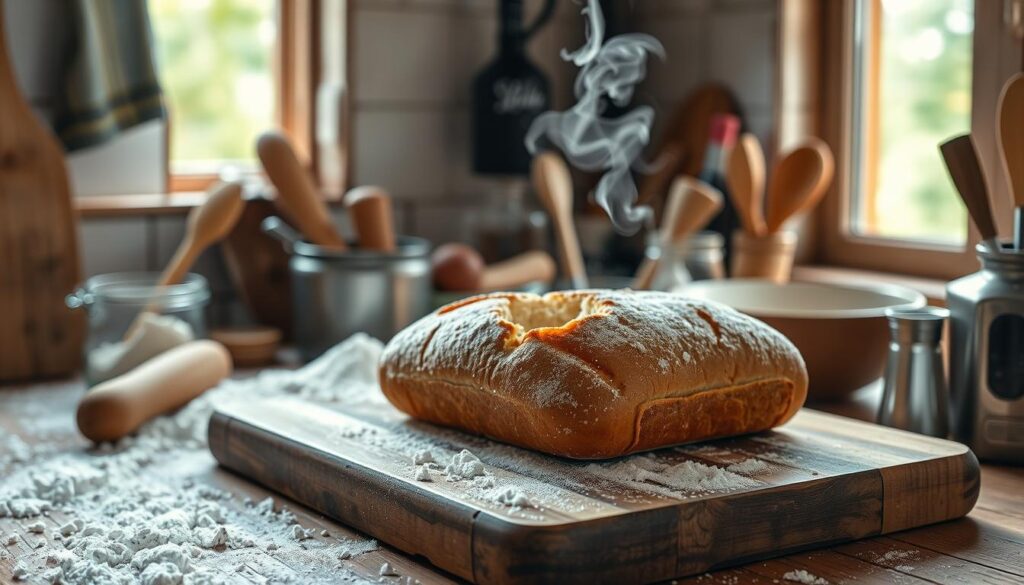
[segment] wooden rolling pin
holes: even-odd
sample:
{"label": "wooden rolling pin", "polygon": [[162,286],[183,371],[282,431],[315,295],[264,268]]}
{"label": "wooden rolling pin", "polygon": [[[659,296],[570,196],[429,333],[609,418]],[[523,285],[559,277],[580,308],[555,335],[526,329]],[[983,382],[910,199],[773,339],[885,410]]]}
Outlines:
{"label": "wooden rolling pin", "polygon": [[186,343],[157,356],[127,373],[96,386],[83,397],[78,406],[76,417],[78,428],[85,437],[97,443],[118,440],[137,430],[143,423],[184,405],[231,374],[232,362],[226,349],[219,342],[200,340]]}
{"label": "wooden rolling pin", "polygon": [[344,197],[343,202],[349,212],[360,248],[363,249],[390,252],[395,251],[396,243],[393,216],[393,207],[391,198],[382,188],[373,186],[362,186],[350,190]]}
{"label": "wooden rolling pin", "polygon": [[336,230],[328,210],[311,176],[302,165],[287,138],[276,132],[267,132],[259,137],[256,148],[258,156],[266,173],[277,190],[277,202],[289,218],[311,243],[324,247],[344,250],[347,246]]}
{"label": "wooden rolling pin", "polygon": [[529,251],[509,259],[486,266],[481,255],[470,246],[456,243],[441,245],[432,256],[433,275],[435,284],[440,290],[486,292],[514,289],[532,282],[542,282],[549,283],[554,280],[556,269],[554,260],[544,251]]}
{"label": "wooden rolling pin", "polygon": [[540,200],[552,218],[559,251],[559,257],[565,277],[569,279],[573,289],[585,289],[589,287],[584,261],[573,219],[573,192],[571,176],[569,170],[561,156],[554,152],[542,152],[533,159],[531,172],[534,185]]}

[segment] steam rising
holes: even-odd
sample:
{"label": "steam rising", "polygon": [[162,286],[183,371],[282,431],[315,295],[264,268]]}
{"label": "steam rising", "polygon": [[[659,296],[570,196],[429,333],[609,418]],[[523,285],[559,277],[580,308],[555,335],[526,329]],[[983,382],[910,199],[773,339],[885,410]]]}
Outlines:
{"label": "steam rising", "polygon": [[587,19],[587,42],[575,52],[562,51],[562,58],[581,67],[574,86],[578,103],[566,112],[546,112],[535,119],[525,138],[526,148],[536,154],[543,138],[559,148],[573,166],[588,171],[605,171],[595,190],[595,199],[606,211],[619,232],[629,235],[634,233],[653,216],[650,208],[636,205],[638,192],[629,169],[643,166],[640,155],[650,138],[650,128],[654,115],[653,108],[640,106],[617,118],[604,118],[605,98],[620,107],[627,105],[633,97],[634,86],[645,78],[647,52],[665,58],[664,50],[659,41],[650,35],[640,34],[617,35],[604,43],[605,26],[598,0],[589,0],[582,12]]}

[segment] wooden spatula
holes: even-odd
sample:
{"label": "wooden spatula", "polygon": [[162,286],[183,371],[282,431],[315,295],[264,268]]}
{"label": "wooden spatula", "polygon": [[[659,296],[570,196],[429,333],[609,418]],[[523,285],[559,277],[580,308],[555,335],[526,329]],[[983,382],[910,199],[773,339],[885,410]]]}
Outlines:
{"label": "wooden spatula", "polygon": [[1008,80],[1000,96],[998,110],[998,140],[1015,205],[1014,236],[1014,247],[1018,250],[1024,250],[1024,73],[1018,73]]}
{"label": "wooden spatula", "polygon": [[834,160],[831,150],[822,140],[812,137],[788,153],[776,166],[772,175],[768,193],[766,226],[769,233],[777,232],[788,219],[814,208],[822,198],[830,185],[834,174]]}
{"label": "wooden spatula", "polygon": [[347,246],[336,230],[328,210],[311,176],[302,165],[287,138],[276,132],[267,132],[259,137],[256,148],[258,156],[267,175],[277,189],[278,195],[277,201],[288,217],[311,243],[324,247],[344,250]]}
{"label": "wooden spatula", "polygon": [[[693,178],[683,176],[676,179],[671,186],[660,230],[662,246],[665,247],[680,243],[707,224],[716,213],[723,207],[724,201],[722,194],[716,189],[708,184]],[[645,259],[636,273],[632,287],[636,290],[644,290],[650,288],[657,270],[658,262],[651,259]]]}
{"label": "wooden spatula", "polygon": [[[221,183],[212,187],[206,200],[190,212],[185,227],[185,234],[175,253],[157,281],[156,286],[161,287],[179,283],[193,265],[201,253],[209,247],[227,236],[234,227],[244,208],[244,202],[241,196],[241,186],[237,183]],[[154,307],[147,307],[135,319],[126,332],[124,338],[128,339],[135,332],[143,313],[154,311]]]}
{"label": "wooden spatula", "polygon": [[350,214],[360,249],[390,252],[395,250],[396,243],[393,217],[392,202],[389,194],[380,187],[368,186],[362,186],[350,190],[344,197],[343,202]]}
{"label": "wooden spatula", "polygon": [[50,130],[42,125],[18,89],[11,60],[7,57],[3,4],[0,0],[0,272],[0,296],[3,315],[0,322],[0,381],[61,376],[72,373],[80,363],[84,322],[80,311],[70,311],[64,304],[65,295],[71,293],[80,280],[76,223],[62,149]]}
{"label": "wooden spatula", "polygon": [[726,180],[729,187],[730,198],[744,228],[751,234],[760,237],[767,233],[764,217],[764,194],[766,170],[765,156],[758,140],[753,134],[743,133],[730,156],[727,168]]}
{"label": "wooden spatula", "polygon": [[567,167],[561,156],[553,152],[544,152],[537,155],[532,162],[532,177],[535,188],[542,203],[552,217],[559,251],[559,257],[564,274],[569,278],[573,289],[586,289],[589,285],[573,219],[572,210],[573,197],[571,176]]}
{"label": "wooden spatula", "polygon": [[984,242],[993,250],[998,250],[997,232],[988,195],[988,190],[973,140],[969,133],[950,139],[939,146],[947,169],[962,199]]}

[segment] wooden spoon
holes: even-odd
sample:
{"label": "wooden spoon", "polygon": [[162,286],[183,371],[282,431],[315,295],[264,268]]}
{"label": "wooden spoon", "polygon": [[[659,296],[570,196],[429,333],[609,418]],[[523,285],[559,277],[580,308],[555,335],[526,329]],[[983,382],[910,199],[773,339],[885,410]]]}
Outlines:
{"label": "wooden spoon", "polygon": [[[680,243],[708,223],[725,203],[721,192],[704,182],[690,177],[682,176],[674,181],[669,192],[660,232],[662,246],[666,247]],[[658,261],[646,258],[638,270],[631,287],[636,290],[645,290],[650,288],[657,270]]]}
{"label": "wooden spoon", "polygon": [[328,248],[344,250],[347,246],[336,230],[328,210],[312,178],[299,161],[295,152],[287,138],[276,132],[267,132],[260,136],[257,142],[256,150],[266,174],[277,189],[277,202],[288,216],[311,243]]}
{"label": "wooden spoon", "polygon": [[766,168],[764,153],[756,136],[750,133],[743,133],[729,158],[726,177],[730,198],[744,228],[753,235],[759,237],[765,235],[767,231],[764,218],[764,195]]}
{"label": "wooden spoon", "polygon": [[802,144],[788,153],[776,166],[772,175],[768,193],[767,226],[768,233],[776,233],[792,217],[805,212],[815,207],[824,195],[831,183],[834,173],[834,159],[830,149],[821,139],[810,137]]}
{"label": "wooden spoon", "polygon": [[191,211],[187,219],[184,237],[171,260],[162,273],[156,286],[164,286],[179,283],[203,251],[228,235],[234,227],[244,208],[241,185],[237,183],[221,183],[214,186],[203,203]]}
{"label": "wooden spoon", "polygon": [[350,214],[356,234],[360,249],[390,252],[395,250],[396,242],[393,218],[392,200],[386,191],[379,187],[369,186],[362,186],[351,190],[344,196],[344,203]]}
{"label": "wooden spoon", "polygon": [[1024,249],[1024,73],[1018,73],[1009,79],[1003,89],[999,99],[997,124],[998,128],[998,141],[1003,160],[1005,172],[1008,176],[1015,207],[1014,236],[1014,249],[1019,250]]}
{"label": "wooden spoon", "polygon": [[[242,198],[242,189],[239,183],[220,183],[212,187],[205,201],[191,211],[186,221],[185,234],[175,253],[161,274],[155,286],[159,288],[179,283],[191,268],[200,254],[210,246],[223,239],[232,231],[242,213],[245,204]],[[124,339],[128,339],[136,330],[143,314],[154,311],[156,307],[148,306],[134,320],[125,333]]]}
{"label": "wooden spoon", "polygon": [[969,133],[950,139],[939,146],[947,169],[984,242],[993,250],[998,250],[997,232],[988,195],[988,189],[973,140]]}
{"label": "wooden spoon", "polygon": [[562,270],[569,279],[574,289],[586,289],[589,285],[572,215],[572,204],[573,198],[571,177],[568,168],[560,155],[553,152],[543,152],[536,156],[532,163],[532,178],[540,200],[553,219]]}

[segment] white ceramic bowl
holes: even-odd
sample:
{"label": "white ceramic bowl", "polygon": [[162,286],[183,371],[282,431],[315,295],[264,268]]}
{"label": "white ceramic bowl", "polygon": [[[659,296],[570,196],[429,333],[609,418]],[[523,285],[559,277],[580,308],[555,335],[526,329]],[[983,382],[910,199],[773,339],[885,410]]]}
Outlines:
{"label": "white ceramic bowl", "polygon": [[809,398],[821,400],[842,399],[881,376],[888,351],[889,334],[885,312],[889,308],[920,308],[926,304],[926,298],[918,292],[902,286],[876,284],[852,286],[818,283],[799,283],[777,284],[762,280],[733,279],[690,283],[676,292],[686,296],[719,302],[765,322],[787,336],[802,353],[807,364],[810,382]]}

